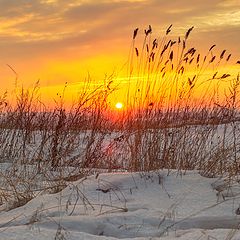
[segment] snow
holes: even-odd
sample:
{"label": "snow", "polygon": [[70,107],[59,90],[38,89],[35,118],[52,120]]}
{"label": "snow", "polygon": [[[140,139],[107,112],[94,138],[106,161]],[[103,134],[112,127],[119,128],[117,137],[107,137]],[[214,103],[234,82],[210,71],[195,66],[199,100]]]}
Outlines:
{"label": "snow", "polygon": [[7,211],[2,207],[0,214],[0,240],[23,239],[69,239],[73,240],[82,239],[162,239],[168,240],[173,239],[185,240],[192,239],[236,239],[240,239],[240,215],[237,214],[237,210],[240,206],[240,183],[233,180],[230,185],[227,179],[208,178],[199,175],[197,171],[187,171],[184,175],[176,171],[166,171],[162,170],[157,172],[143,173],[133,173],[121,172],[96,174],[71,183],[59,193],[50,194],[45,191],[39,192],[33,199],[23,206]]}

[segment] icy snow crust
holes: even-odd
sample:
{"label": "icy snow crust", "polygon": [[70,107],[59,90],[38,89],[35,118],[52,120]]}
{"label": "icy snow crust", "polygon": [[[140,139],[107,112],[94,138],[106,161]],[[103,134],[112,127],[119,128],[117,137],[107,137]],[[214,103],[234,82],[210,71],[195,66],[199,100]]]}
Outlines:
{"label": "icy snow crust", "polygon": [[114,173],[103,173],[84,178],[70,184],[59,193],[51,194],[44,192],[39,192],[37,196],[24,206],[7,211],[0,211],[0,240],[23,239],[72,239],[147,239],[187,239],[240,239],[240,215],[236,214],[240,201],[240,185],[237,181],[230,187],[224,179],[208,178],[201,176],[195,171],[188,171],[183,176],[175,171],[161,171],[149,173],[128,173],[124,172]]}

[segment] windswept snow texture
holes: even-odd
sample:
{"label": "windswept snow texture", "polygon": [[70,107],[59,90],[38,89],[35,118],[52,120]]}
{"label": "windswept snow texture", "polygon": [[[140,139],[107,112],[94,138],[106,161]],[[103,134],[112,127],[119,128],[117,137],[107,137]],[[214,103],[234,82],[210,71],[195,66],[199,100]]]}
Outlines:
{"label": "windswept snow texture", "polygon": [[186,172],[186,174],[181,176],[176,172],[161,171],[156,173],[103,173],[98,176],[91,176],[72,183],[59,193],[49,194],[43,192],[24,206],[5,212],[0,212],[0,240],[22,239],[40,239],[44,240],[49,239],[143,239],[177,239],[181,240],[196,239],[202,240],[207,239],[240,239],[240,216],[237,211],[240,203],[240,188],[237,180],[230,188],[228,183],[222,179],[205,178],[193,171]]}

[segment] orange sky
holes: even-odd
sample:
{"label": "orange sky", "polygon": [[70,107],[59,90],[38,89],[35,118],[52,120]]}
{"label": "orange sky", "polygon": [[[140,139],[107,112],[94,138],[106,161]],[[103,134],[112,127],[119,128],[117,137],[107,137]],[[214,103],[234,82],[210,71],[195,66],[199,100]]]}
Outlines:
{"label": "orange sky", "polygon": [[6,64],[8,64],[18,73],[18,84],[30,88],[38,78],[43,89],[53,97],[62,88],[67,80],[70,91],[77,92],[82,83],[89,73],[97,84],[102,84],[105,75],[115,72],[118,77],[124,77],[124,67],[127,60],[131,42],[133,30],[138,26],[141,30],[139,35],[143,34],[143,29],[151,24],[156,35],[162,35],[169,25],[173,24],[172,36],[184,35],[186,30],[191,26],[195,26],[189,42],[201,51],[206,52],[212,44],[216,44],[219,51],[226,49],[234,55],[233,61],[237,61],[240,56],[240,0],[183,0],[179,1],[175,0],[168,1],[162,0],[36,0],[32,1],[24,0],[0,0],[0,71],[1,91],[13,88],[15,76],[11,70]]}

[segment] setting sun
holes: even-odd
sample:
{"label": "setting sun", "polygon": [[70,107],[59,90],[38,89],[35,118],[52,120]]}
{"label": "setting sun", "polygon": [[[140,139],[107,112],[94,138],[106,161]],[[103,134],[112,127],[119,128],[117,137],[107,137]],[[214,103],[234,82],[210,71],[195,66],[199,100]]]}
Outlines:
{"label": "setting sun", "polygon": [[124,105],[122,104],[124,103],[118,102],[117,102],[115,106],[117,109],[122,109]]}

